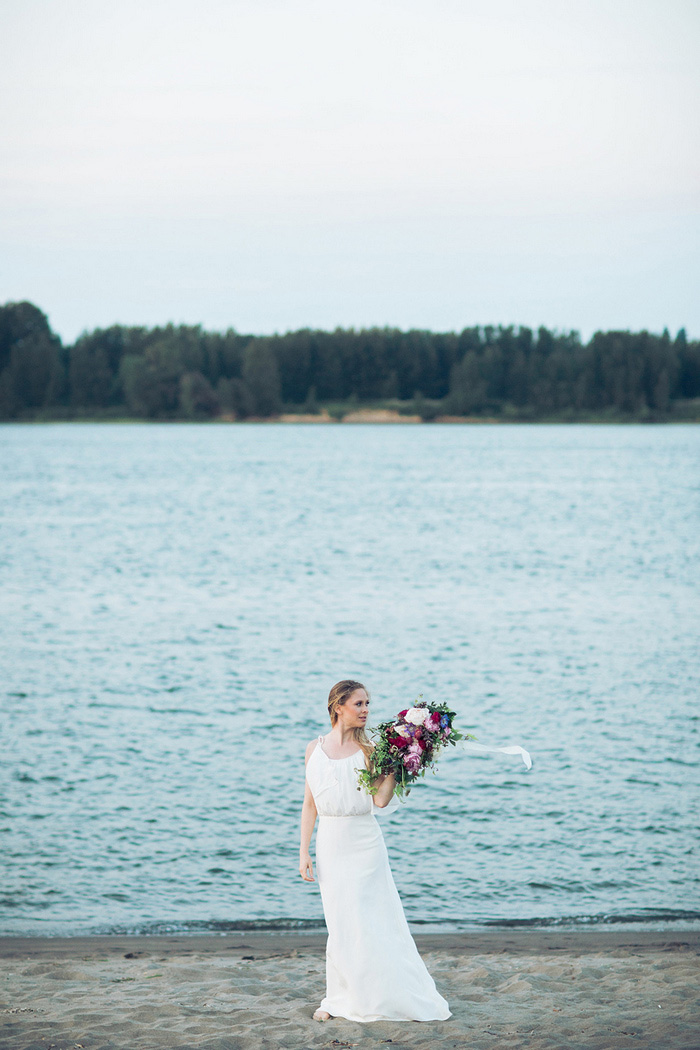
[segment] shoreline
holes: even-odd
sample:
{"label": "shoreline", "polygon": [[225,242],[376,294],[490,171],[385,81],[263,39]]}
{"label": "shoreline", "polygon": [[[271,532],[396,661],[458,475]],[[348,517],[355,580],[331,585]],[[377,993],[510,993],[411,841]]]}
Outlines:
{"label": "shoreline", "polygon": [[[286,955],[301,952],[325,952],[326,932],[231,931],[226,933],[166,934],[81,934],[73,936],[0,935],[0,958],[84,955],[91,952],[118,952],[139,949],[160,952],[172,950],[208,954],[253,951],[267,955]],[[489,931],[477,930],[454,933],[412,933],[420,951],[449,951],[467,955],[516,954],[536,954],[552,952],[583,954],[626,950],[649,952],[682,949],[700,953],[700,930],[688,928],[653,930],[590,929],[580,930],[507,930]]]}
{"label": "shoreline", "polygon": [[374,418],[364,412],[365,418],[339,418],[290,414],[274,417],[252,417],[241,419],[218,417],[209,419],[167,418],[79,416],[71,417],[55,417],[1,419],[0,426],[10,426],[104,424],[123,426],[135,425],[240,426],[357,426],[448,426],[597,426],[632,426],[655,427],[687,425],[692,426],[700,425],[700,417],[679,418],[669,417],[654,419],[589,417],[564,419],[555,417],[515,418],[476,416],[447,416],[426,420],[411,416],[396,418]]}

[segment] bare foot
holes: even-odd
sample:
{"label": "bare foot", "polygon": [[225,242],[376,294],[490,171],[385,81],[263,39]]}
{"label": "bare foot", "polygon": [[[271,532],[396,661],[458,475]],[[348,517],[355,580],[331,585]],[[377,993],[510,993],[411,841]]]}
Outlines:
{"label": "bare foot", "polygon": [[329,1020],[331,1015],[327,1012],[318,1008],[313,1015],[313,1020],[323,1022]]}

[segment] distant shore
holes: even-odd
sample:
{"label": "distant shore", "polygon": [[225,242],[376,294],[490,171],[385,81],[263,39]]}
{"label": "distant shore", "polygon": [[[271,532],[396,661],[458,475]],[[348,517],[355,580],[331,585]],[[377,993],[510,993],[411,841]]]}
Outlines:
{"label": "distant shore", "polygon": [[577,331],[515,325],[473,325],[446,332],[391,327],[308,329],[263,335],[204,330],[201,325],[133,326],[118,324],[83,332],[73,344],[64,346],[39,307],[27,301],[0,304],[0,420],[119,419],[126,415],[146,420],[218,420],[230,415],[237,420],[279,419],[289,413],[299,422],[322,422],[326,413],[334,421],[363,422],[408,422],[487,422],[493,416],[504,422],[663,422],[700,419],[700,344],[681,327],[676,334],[626,330],[596,331],[585,344]]}
{"label": "distant shore", "polygon": [[393,409],[377,409],[367,408],[332,414],[325,410],[314,414],[286,412],[276,416],[239,418],[225,414],[216,417],[199,419],[176,417],[149,418],[113,414],[75,415],[47,412],[41,412],[31,417],[0,421],[0,425],[55,424],[91,424],[102,423],[126,425],[130,424],[243,425],[373,425],[465,425],[469,426],[512,425],[557,425],[566,426],[573,425],[656,426],[700,423],[700,412],[686,416],[672,416],[656,419],[602,415],[521,417],[517,416],[468,416],[440,415],[428,420],[414,414],[405,414]]}
{"label": "distant shore", "polygon": [[321,1026],[310,1018],[325,988],[325,934],[253,934],[146,936],[0,937],[0,969],[4,998],[0,1021],[0,1047],[24,1050],[50,1046],[91,1050],[167,1050],[201,1047],[212,1050],[296,1050],[336,1045],[421,1050],[506,1048],[616,1050],[624,1048],[697,1048],[700,1044],[697,989],[700,978],[700,932],[677,929],[672,932],[580,931],[508,931],[416,936],[419,951],[454,1014],[449,1020],[423,1023],[384,1021],[364,1025],[335,1018]]}

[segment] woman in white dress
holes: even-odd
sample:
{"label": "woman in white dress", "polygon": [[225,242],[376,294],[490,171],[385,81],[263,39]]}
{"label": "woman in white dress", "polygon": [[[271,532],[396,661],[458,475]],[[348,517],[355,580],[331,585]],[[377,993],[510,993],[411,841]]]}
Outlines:
{"label": "woman in white dress", "polygon": [[383,777],[374,799],[357,785],[357,771],[364,766],[373,746],[365,734],[370,699],[362,683],[342,680],[331,689],[328,702],[331,732],[310,742],[306,750],[306,787],[301,819],[300,875],[307,882],[315,881],[309,845],[317,815],[319,820],[316,842],[317,873],[328,934],[326,961],[327,990],[314,1019],[324,1021],[335,1015],[363,1023],[378,1020],[442,1020],[451,1016],[447,1001],[438,993],[413,941],[391,873],[384,840],[374,814],[375,806],[383,810],[392,800],[395,784],[393,776]]}

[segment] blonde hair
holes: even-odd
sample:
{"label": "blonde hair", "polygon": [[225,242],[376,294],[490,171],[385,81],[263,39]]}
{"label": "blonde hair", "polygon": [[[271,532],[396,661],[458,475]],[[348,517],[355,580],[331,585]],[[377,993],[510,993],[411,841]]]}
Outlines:
{"label": "blonde hair", "polygon": [[[352,680],[344,680],[335,684],[330,691],[328,699],[328,711],[332,727],[336,725],[338,718],[338,708],[344,705],[351,695],[358,689],[363,690],[369,699],[370,694],[364,685],[360,682]],[[371,756],[373,748],[365,732],[364,727],[353,728],[353,737],[367,760]]]}

